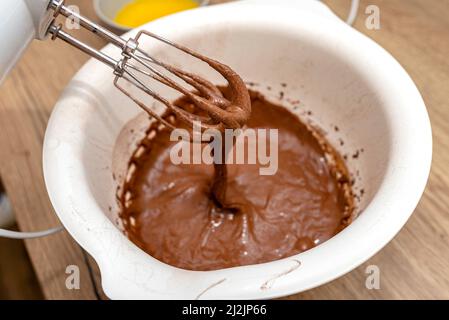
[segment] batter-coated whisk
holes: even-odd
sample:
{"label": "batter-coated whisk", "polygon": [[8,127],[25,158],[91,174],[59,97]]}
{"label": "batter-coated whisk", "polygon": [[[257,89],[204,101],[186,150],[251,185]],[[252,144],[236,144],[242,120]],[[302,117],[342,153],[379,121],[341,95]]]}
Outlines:
{"label": "batter-coated whisk", "polygon": [[[135,38],[125,39],[94,23],[68,7],[64,5],[64,0],[51,0],[49,6],[49,10],[53,10],[54,19],[60,15],[79,21],[82,27],[119,48],[122,53],[120,59],[116,59],[82,42],[63,30],[62,25],[57,25],[53,20],[48,29],[48,33],[55,39],[59,38],[112,68],[115,76],[114,85],[159,122],[171,129],[176,129],[173,125],[161,117],[123,86],[121,82],[126,81],[163,104],[176,115],[177,119],[185,123],[193,126],[194,122],[201,125],[201,130],[214,129],[222,131],[226,128],[238,128],[244,125],[250,114],[250,100],[243,80],[230,68],[223,64],[145,30],[139,31]],[[144,51],[139,46],[139,41],[145,36],[162,42],[195,58],[205,62],[219,73],[229,82],[230,95],[227,100],[217,87],[207,80],[197,75],[182,70],[157,59]],[[143,77],[148,77],[174,89],[186,96],[197,107],[208,115],[206,116],[195,115],[175,105],[149,87]],[[184,85],[175,80],[172,76],[182,80]],[[186,85],[190,85],[190,90]]]}

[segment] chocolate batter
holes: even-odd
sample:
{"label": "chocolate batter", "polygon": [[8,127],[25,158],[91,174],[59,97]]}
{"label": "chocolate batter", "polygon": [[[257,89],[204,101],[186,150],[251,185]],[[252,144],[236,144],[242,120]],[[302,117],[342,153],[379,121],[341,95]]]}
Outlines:
{"label": "chocolate batter", "polygon": [[[279,168],[274,176],[259,176],[259,165],[227,165],[226,198],[239,205],[235,211],[223,210],[212,194],[215,172],[213,165],[174,165],[170,160],[170,149],[176,142],[170,142],[170,129],[161,129],[156,125],[148,129],[148,136],[141,142],[145,152],[136,152],[130,163],[136,168],[131,178],[124,186],[121,198],[122,211],[121,215],[128,237],[142,249],[157,259],[174,266],[191,270],[211,270],[267,262],[291,256],[309,249],[327,240],[343,229],[352,221],[353,199],[346,168],[338,155],[316,130],[311,129],[286,109],[268,102],[259,94],[251,92],[251,115],[246,124],[248,128],[271,128],[279,130]],[[176,103],[181,109],[196,108],[181,100]],[[180,126],[172,114],[166,114],[165,119],[171,119],[174,126]]]}
{"label": "chocolate batter", "polygon": [[[245,125],[251,114],[251,103],[249,93],[243,80],[231,67],[194,51],[184,46],[170,42],[170,45],[206,63],[223,77],[228,83],[225,97],[221,90],[211,82],[196,74],[188,72],[159,60],[153,59],[153,63],[157,64],[181,79],[196,90],[190,91],[184,86],[161,73],[153,74],[152,78],[182,93],[185,101],[196,109],[196,113],[189,112],[185,108],[167,100],[157,93],[150,90],[146,92],[167,107],[167,109],[177,117],[178,124],[174,124],[161,117],[139,100],[134,98],[128,91],[118,86],[120,90],[157,121],[172,131],[183,124],[192,126],[194,121],[200,123],[202,132],[208,129],[215,129],[222,132],[222,141],[224,141],[224,129],[238,129]],[[227,197],[227,166],[223,164],[214,164],[215,171],[213,183],[211,187],[211,195],[217,206],[224,210],[235,210],[229,207],[229,201]],[[167,42],[154,33],[147,32],[151,37]],[[223,145],[223,155],[225,149]]]}

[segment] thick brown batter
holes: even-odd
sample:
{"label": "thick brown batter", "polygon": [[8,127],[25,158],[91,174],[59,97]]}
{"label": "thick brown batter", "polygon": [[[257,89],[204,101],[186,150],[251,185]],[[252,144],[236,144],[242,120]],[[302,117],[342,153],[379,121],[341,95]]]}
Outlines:
{"label": "thick brown batter", "polygon": [[121,200],[123,209],[121,215],[127,234],[132,241],[152,256],[168,264],[189,270],[211,270],[267,262],[290,256],[309,249],[329,239],[350,223],[353,209],[353,204],[347,171],[341,159],[319,134],[300,122],[297,117],[282,107],[271,104],[258,94],[251,92],[252,112],[247,126],[251,128],[273,128],[279,130],[279,168],[274,176],[259,176],[259,165],[227,165],[227,198],[238,204],[239,210],[233,213],[222,213],[211,195],[214,173],[214,165],[173,165],[170,160],[170,147],[175,144],[169,140],[169,129],[161,129],[152,139],[146,138],[142,143],[146,150],[142,155],[133,157],[131,162],[137,166],[131,180],[125,184]]}
{"label": "thick brown batter", "polygon": [[[245,125],[251,114],[251,103],[249,93],[243,80],[232,68],[227,65],[196,52],[184,46],[170,42],[170,45],[206,63],[226,80],[228,84],[225,97],[219,88],[209,81],[197,74],[189,72],[153,58],[153,63],[162,67],[191,86],[195,90],[190,90],[162,73],[157,73],[153,71],[152,78],[178,91],[184,95],[184,100],[198,111],[194,113],[188,111],[183,107],[167,100],[157,93],[150,90],[145,92],[164,105],[177,119],[177,124],[171,123],[156,113],[142,102],[134,98],[130,93],[119,86],[117,87],[159,123],[164,125],[168,130],[174,130],[178,127],[185,125],[189,126],[196,122],[200,123],[200,128],[202,132],[208,129],[214,129],[222,132],[222,140],[225,129],[238,129]],[[227,167],[223,164],[215,164],[214,178],[211,188],[213,201],[222,209],[229,209],[227,194]],[[168,41],[155,34],[147,32],[146,34],[163,42]]]}

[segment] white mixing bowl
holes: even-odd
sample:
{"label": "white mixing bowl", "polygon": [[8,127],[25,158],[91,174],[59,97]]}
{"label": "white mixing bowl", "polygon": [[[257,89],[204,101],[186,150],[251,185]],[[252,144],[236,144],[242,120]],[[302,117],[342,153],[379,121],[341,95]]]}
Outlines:
{"label": "white mixing bowl", "polygon": [[[127,157],[148,122],[140,109],[113,88],[111,70],[96,61],[89,61],[78,73],[63,93],[52,114],[46,134],[44,148],[44,173],[49,195],[59,218],[73,238],[95,258],[101,271],[104,291],[112,299],[149,298],[169,299],[266,298],[284,296],[312,288],[332,280],[350,271],[371,257],[395,236],[413,212],[424,190],[430,169],[432,145],[430,124],[424,103],[412,80],[394,58],[374,42],[343,23],[318,1],[274,1],[254,0],[204,8],[174,15],[149,24],[145,28],[204,53],[232,66],[244,79],[259,84],[255,87],[276,103],[279,99],[279,91],[285,91],[284,105],[307,121],[311,121],[329,133],[328,138],[341,153],[349,155],[348,165],[356,180],[355,190],[365,189],[359,205],[360,215],[351,225],[333,238],[315,248],[292,257],[269,263],[207,272],[193,272],[172,267],[154,259],[128,240],[117,225],[116,189],[125,174]],[[178,66],[187,63],[186,56],[173,54],[167,47],[155,41],[148,41],[146,48],[163,59],[176,58]],[[190,67],[213,81],[221,79],[208,68],[199,63]],[[173,99],[173,92],[161,87],[157,89]],[[287,102],[287,98],[301,101],[299,108]],[[107,46],[107,52],[118,56],[118,50]],[[356,160],[351,155],[362,149]]]}

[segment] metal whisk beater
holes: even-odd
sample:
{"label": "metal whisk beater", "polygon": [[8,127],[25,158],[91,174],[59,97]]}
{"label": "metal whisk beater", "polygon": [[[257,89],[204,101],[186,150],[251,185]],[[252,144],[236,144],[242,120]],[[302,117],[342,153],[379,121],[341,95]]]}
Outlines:
{"label": "metal whisk beater", "polygon": [[[57,25],[53,21],[48,30],[53,40],[58,38],[62,40],[112,68],[115,76],[113,83],[117,88],[159,122],[171,129],[176,129],[173,125],[164,119],[131,93],[121,84],[121,80],[125,80],[163,104],[176,115],[177,119],[190,125],[196,122],[201,124],[201,130],[212,129],[223,130],[228,127],[241,127],[249,116],[250,110],[240,101],[230,101],[224,97],[220,90],[209,81],[197,75],[182,70],[157,59],[144,51],[139,46],[140,39],[145,36],[158,40],[193,57],[205,62],[223,76],[230,84],[237,83],[244,86],[243,82],[238,75],[227,66],[191,50],[181,45],[177,44],[145,30],[139,31],[135,38],[125,39],[98,25],[66,6],[63,0],[51,0],[49,9],[53,10],[55,19],[60,15],[77,20],[83,28],[106,40],[120,49],[122,54],[118,60],[102,52],[95,49],[64,31],[61,24]],[[174,89],[190,99],[193,104],[206,112],[207,116],[195,115],[175,105],[149,87],[141,77],[146,76]],[[193,88],[195,92],[174,80],[166,74],[155,67],[160,67],[170,74],[182,80]]]}

